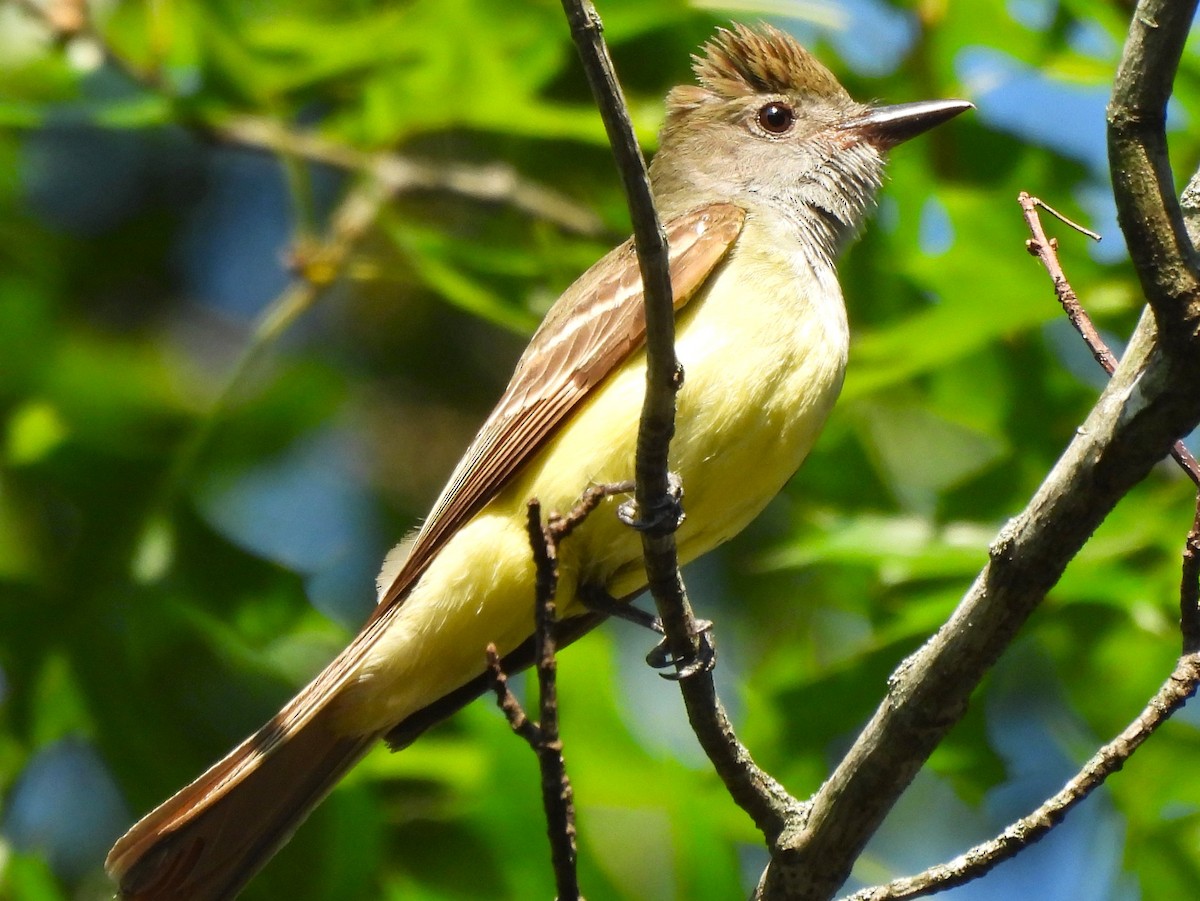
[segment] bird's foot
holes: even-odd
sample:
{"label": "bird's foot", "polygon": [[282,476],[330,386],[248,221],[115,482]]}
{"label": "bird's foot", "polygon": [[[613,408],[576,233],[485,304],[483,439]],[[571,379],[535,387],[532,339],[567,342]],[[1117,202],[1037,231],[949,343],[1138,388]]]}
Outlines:
{"label": "bird's foot", "polygon": [[713,623],[707,620],[696,620],[696,634],[699,640],[699,646],[695,654],[685,658],[676,658],[672,657],[665,637],[646,657],[646,661],[651,667],[661,670],[675,667],[674,671],[658,673],[662,678],[673,681],[679,681],[701,673],[711,672],[715,668],[716,658],[715,642],[712,635]]}
{"label": "bird's foot", "polygon": [[635,500],[627,500],[618,507],[617,516],[625,524],[641,532],[657,535],[668,535],[674,533],[686,519],[682,504],[683,492],[682,480],[677,473],[668,472],[668,492],[666,498],[662,504],[644,514],[639,508]]}

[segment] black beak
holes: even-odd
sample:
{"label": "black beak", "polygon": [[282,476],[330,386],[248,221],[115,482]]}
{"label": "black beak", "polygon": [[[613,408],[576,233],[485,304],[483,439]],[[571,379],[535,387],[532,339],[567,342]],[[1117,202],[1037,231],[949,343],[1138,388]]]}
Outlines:
{"label": "black beak", "polygon": [[960,100],[938,100],[907,103],[873,108],[866,113],[843,124],[842,129],[857,131],[863,139],[871,141],[883,149],[888,149],[925,132],[974,107],[972,103]]}

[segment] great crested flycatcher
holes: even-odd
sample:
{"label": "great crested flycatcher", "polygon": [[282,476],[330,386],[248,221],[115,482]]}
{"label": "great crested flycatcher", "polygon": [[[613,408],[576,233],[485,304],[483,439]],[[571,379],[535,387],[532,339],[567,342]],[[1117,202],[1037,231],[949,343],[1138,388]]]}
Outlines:
{"label": "great crested flycatcher", "polygon": [[[562,295],[532,339],[498,405],[483,425],[403,558],[384,568],[379,604],[353,642],[262,729],[134,826],[113,848],[106,865],[126,899],[222,899],[234,897],[348,769],[382,736],[405,742],[405,725],[479,681],[489,642],[509,654],[533,633],[534,567],[525,526],[525,503],[536,496],[547,510],[568,511],[586,487],[631,479],[645,377],[643,300],[635,252],[628,241],[601,259]],[[772,27],[719,30],[694,65],[699,84],[676,87],[667,97],[666,121],[650,172],[657,206],[666,224],[677,326],[676,352],[685,370],[669,464],[686,486],[686,518],[677,534],[681,561],[692,560],[740,532],[784,485],[809,451],[842,386],[849,330],[834,263],[840,250],[860,228],[881,182],[885,151],[971,107],[964,101],[933,101],[872,108],[854,101],[831,73],[788,36]],[[626,600],[645,586],[640,539],[614,515],[611,499],[562,545],[557,601],[562,619],[585,615],[581,594],[595,590]]]}

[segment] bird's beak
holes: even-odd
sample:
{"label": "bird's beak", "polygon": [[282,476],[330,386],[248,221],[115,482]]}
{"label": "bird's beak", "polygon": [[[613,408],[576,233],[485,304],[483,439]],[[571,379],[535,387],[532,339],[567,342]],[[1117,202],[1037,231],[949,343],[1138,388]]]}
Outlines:
{"label": "bird's beak", "polygon": [[969,109],[975,108],[972,103],[960,100],[935,100],[914,102],[873,108],[863,115],[842,123],[841,129],[856,132],[862,139],[870,141],[885,150],[919,135]]}

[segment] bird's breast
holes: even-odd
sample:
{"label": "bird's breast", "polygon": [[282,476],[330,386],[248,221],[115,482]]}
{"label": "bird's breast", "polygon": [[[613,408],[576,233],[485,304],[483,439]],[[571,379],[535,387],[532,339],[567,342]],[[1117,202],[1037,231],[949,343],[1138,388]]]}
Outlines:
{"label": "bird's breast", "polygon": [[[683,480],[686,519],[677,536],[682,561],[692,560],[740,532],[782,488],[808,454],[841,388],[848,349],[848,329],[841,293],[832,267],[814,267],[805,259],[756,242],[741,247],[745,234],[729,258],[679,316],[675,348],[684,370],[669,465]],[[601,526],[590,545],[587,559],[615,564],[606,579],[613,594],[619,597],[641,587],[640,545],[634,540],[631,553],[620,536]],[[611,397],[624,396],[631,407],[628,421],[634,422],[644,388],[644,362],[616,376],[623,385]]]}

